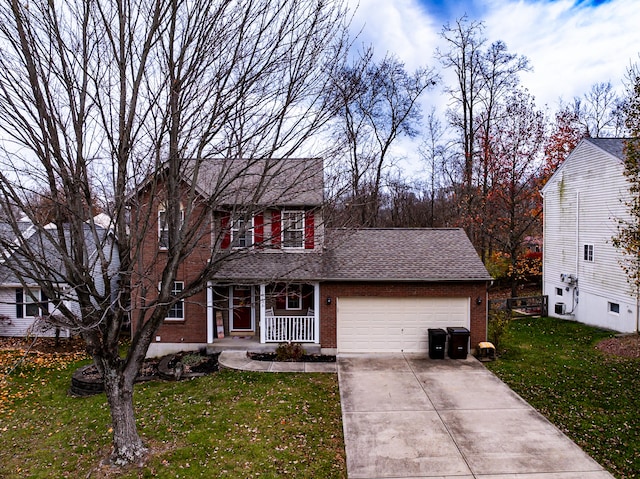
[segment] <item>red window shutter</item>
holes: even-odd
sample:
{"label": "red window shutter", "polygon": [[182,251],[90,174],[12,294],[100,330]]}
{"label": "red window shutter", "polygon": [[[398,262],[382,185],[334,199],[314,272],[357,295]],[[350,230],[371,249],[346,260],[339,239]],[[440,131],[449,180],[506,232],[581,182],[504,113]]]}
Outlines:
{"label": "red window shutter", "polygon": [[305,249],[314,249],[314,211],[308,209],[305,213]]}
{"label": "red window shutter", "polygon": [[281,244],[281,215],[280,211],[273,211],[271,217],[272,220],[271,227],[272,236],[271,241],[274,246],[279,248]]}
{"label": "red window shutter", "polygon": [[264,241],[264,213],[259,213],[254,216],[254,244],[257,246],[261,246]]}
{"label": "red window shutter", "polygon": [[221,249],[225,249],[229,248],[231,242],[230,219],[230,215],[226,214],[221,218],[221,231],[222,235],[221,244]]}

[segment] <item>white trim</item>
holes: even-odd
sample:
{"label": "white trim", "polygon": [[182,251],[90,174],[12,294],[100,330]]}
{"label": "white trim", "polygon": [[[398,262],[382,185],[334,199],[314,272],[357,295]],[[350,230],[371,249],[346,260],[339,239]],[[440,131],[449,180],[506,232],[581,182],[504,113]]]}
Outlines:
{"label": "white trim", "polygon": [[[285,310],[290,311],[302,311],[302,307],[303,303],[302,299],[303,289],[303,283],[294,283],[292,284],[287,284],[285,292]],[[299,307],[289,307],[290,288],[293,287],[297,288],[298,298]],[[294,291],[291,292],[295,293]]]}
{"label": "white trim", "polygon": [[320,284],[317,282],[313,284],[314,288],[314,311],[315,319],[314,317],[315,323],[315,336],[314,334],[315,339],[314,343],[319,344],[320,342]]}
{"label": "white trim", "polygon": [[[281,211],[280,217],[281,231],[281,247],[284,249],[300,250],[305,248],[306,217],[306,211],[303,209],[286,209]],[[300,214],[302,217],[301,242],[300,246],[285,246],[285,234],[286,230],[285,225],[285,214],[290,214],[292,213]],[[295,231],[300,231],[296,229]]]}
{"label": "white trim", "polygon": [[265,319],[266,313],[266,286],[263,282],[259,285],[260,319],[260,343],[265,343],[266,337],[265,331],[266,329]]}
{"label": "white trim", "polygon": [[255,288],[252,286],[245,286],[250,289],[250,293],[251,295],[249,309],[250,307],[250,329],[238,329],[234,327],[233,320],[234,316],[233,312],[234,308],[234,298],[233,294],[234,288],[238,287],[242,287],[242,285],[230,285],[229,288],[229,328],[230,332],[255,332],[255,309],[253,306],[255,303]]}
{"label": "white trim", "polygon": [[[251,248],[254,244],[254,217],[252,216],[247,220],[244,215],[239,215],[241,216],[234,218],[232,215],[230,218],[230,226],[229,230],[230,238],[230,244],[232,248],[238,249],[245,248]],[[236,240],[242,236],[239,235],[240,229],[235,228],[236,222],[243,221],[244,223],[244,236],[246,241],[248,238],[248,243],[243,246],[236,243]]]}
{"label": "white trim", "polygon": [[[172,305],[167,313],[169,313],[173,307],[179,303],[183,304],[182,305],[182,317],[174,317],[168,316],[164,318],[165,321],[176,322],[185,321],[186,317],[185,303],[184,299],[182,299]],[[177,283],[182,285],[179,291],[181,293],[184,289],[184,281],[173,281],[172,288],[172,295],[175,294]]]}
{"label": "white trim", "polygon": [[214,331],[216,330],[214,309],[213,302],[213,282],[208,281],[206,286],[207,316],[207,343],[213,343],[214,339]]}

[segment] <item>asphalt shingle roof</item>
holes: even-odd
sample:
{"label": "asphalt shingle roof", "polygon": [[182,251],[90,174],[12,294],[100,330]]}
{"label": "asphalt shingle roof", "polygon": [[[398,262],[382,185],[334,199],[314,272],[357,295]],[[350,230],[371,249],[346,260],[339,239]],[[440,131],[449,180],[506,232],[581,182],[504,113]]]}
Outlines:
{"label": "asphalt shingle roof", "polygon": [[323,160],[319,158],[287,158],[285,159],[209,159],[202,162],[197,179],[198,190],[205,196],[214,195],[218,204],[239,205],[264,205],[268,206],[307,205],[313,206],[322,204],[324,192]]}
{"label": "asphalt shingle roof", "polygon": [[623,159],[624,157],[624,147],[626,138],[587,138],[584,140],[591,143],[605,151],[610,154],[618,158]]}
{"label": "asphalt shingle roof", "polygon": [[328,281],[425,281],[429,282],[444,281],[488,281],[492,279],[463,230],[459,229],[413,229],[392,228],[388,229],[350,229],[326,230],[325,252],[287,252],[279,250],[263,251],[259,250],[241,253],[232,260],[223,264],[214,278],[221,281],[264,281],[285,280]]}
{"label": "asphalt shingle roof", "polygon": [[465,233],[462,229],[447,228],[441,229],[416,229],[391,228],[379,229],[336,230],[329,237],[328,259],[325,269],[325,273],[328,279],[382,281],[433,281],[492,280],[490,276]]}

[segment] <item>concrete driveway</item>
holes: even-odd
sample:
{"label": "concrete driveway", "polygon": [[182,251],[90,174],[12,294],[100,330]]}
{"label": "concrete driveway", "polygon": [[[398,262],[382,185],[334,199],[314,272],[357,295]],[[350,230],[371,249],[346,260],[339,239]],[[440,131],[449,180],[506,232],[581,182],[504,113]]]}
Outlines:
{"label": "concrete driveway", "polygon": [[465,360],[432,360],[422,355],[343,355],[338,356],[338,372],[349,478],[438,478],[455,477],[459,479],[609,479],[613,477],[474,358],[470,356]]}

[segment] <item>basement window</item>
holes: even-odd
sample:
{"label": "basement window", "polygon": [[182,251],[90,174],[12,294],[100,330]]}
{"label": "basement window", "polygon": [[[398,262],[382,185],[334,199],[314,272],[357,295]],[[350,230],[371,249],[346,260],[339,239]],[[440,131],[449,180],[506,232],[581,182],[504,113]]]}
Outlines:
{"label": "basement window", "polygon": [[615,314],[619,314],[620,312],[620,307],[619,303],[616,303],[608,302],[608,309],[609,313]]}
{"label": "basement window", "polygon": [[556,288],[556,296],[563,296],[563,289],[561,288]]}

